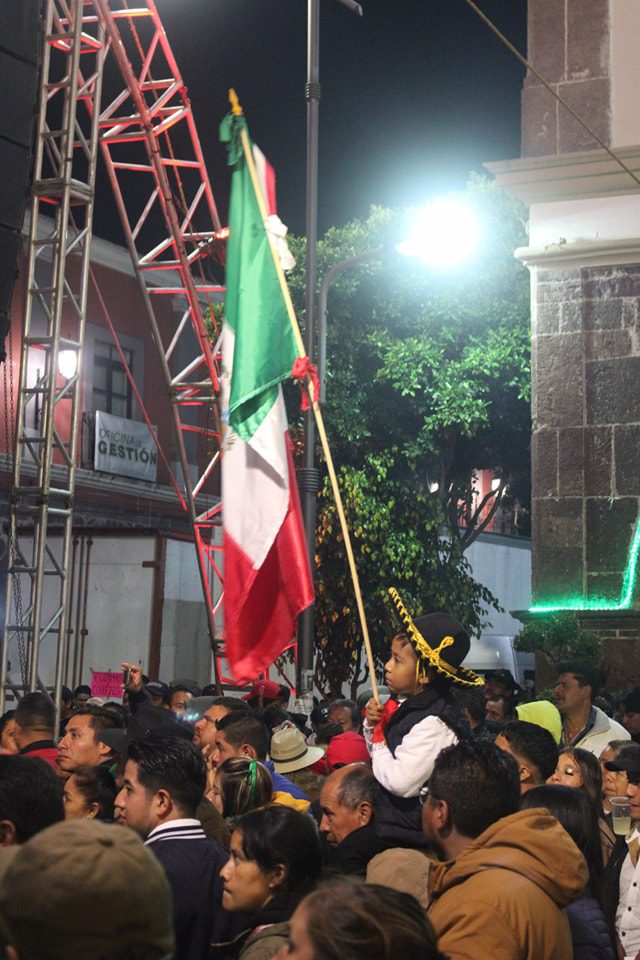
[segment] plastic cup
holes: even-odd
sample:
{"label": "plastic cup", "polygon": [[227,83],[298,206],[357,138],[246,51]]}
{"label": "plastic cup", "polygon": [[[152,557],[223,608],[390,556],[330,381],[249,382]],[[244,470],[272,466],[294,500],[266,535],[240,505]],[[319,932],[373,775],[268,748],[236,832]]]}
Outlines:
{"label": "plastic cup", "polygon": [[629,832],[631,828],[631,813],[630,802],[627,797],[616,797],[610,799],[610,805],[611,809],[613,830],[614,834],[621,836],[626,836]]}

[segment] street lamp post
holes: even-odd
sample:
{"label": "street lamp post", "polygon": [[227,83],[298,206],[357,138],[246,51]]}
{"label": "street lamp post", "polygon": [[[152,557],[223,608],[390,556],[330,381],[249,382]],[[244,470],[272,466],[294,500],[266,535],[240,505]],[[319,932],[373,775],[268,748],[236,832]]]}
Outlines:
{"label": "street lamp post", "polygon": [[[305,349],[308,357],[314,358],[317,236],[319,107],[321,94],[319,75],[320,0],[308,0],[307,69],[305,96],[307,104],[306,236]],[[298,472],[298,482],[300,491],[306,538],[312,571],[315,565],[316,500],[319,486],[319,473],[315,463],[315,427],[313,410],[309,409],[304,416],[303,434],[304,438],[303,466]],[[298,698],[311,699],[313,683],[314,649],[314,605],[303,612],[299,620],[296,686]],[[338,0],[346,7],[360,17],[363,13],[362,7],[354,0]]]}
{"label": "street lamp post", "polygon": [[325,382],[326,370],[327,335],[327,301],[329,288],[335,279],[344,271],[369,261],[381,258],[385,252],[385,246],[380,246],[359,254],[345,258],[337,262],[328,270],[321,283],[318,296],[318,338],[319,342],[318,363],[318,368],[320,387],[320,402],[324,404],[326,395],[326,386]]}

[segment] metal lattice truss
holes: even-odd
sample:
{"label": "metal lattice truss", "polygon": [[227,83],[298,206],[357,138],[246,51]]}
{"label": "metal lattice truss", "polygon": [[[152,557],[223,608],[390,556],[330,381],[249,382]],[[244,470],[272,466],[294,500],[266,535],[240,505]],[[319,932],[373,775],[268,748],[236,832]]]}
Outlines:
{"label": "metal lattice truss", "polygon": [[[215,530],[220,525],[220,500],[199,513],[195,502],[219,464],[221,431],[218,405],[220,357],[210,343],[218,338],[213,315],[205,306],[223,293],[223,288],[205,278],[204,263],[218,242],[220,223],[186,89],[165,34],[154,1],[147,0],[132,7],[124,0],[94,0],[94,7],[107,32],[120,73],[121,89],[101,112],[99,122],[102,151],[161,362],[166,388],[172,404],[178,455],[182,470],[182,501],[192,527],[212,646],[216,636],[216,617],[222,602],[222,592],[212,590],[212,584],[221,581]],[[158,300],[169,295],[183,303],[180,322],[166,335],[158,318]],[[210,452],[201,472],[195,477],[188,453],[188,435],[199,437]]]}
{"label": "metal lattice truss", "polygon": [[[212,646],[217,635],[216,618],[222,602],[219,550],[215,535],[221,519],[219,497],[199,512],[195,501],[211,483],[220,458],[219,377],[218,333],[211,304],[220,300],[223,288],[206,278],[205,265],[223,236],[187,93],[153,0],[141,0],[131,7],[127,0],[47,0],[29,249],[28,289],[18,407],[10,539],[13,554],[9,570],[9,589],[28,577],[30,599],[22,613],[8,595],[7,626],[3,641],[0,710],[7,683],[7,656],[11,640],[17,636],[27,649],[29,690],[37,688],[40,644],[47,634],[57,635],[55,686],[58,704],[67,639],[68,576],[82,359],[97,148],[101,148],[159,358],[166,391],[172,406],[177,456],[183,474],[177,492],[193,532]],[[102,106],[100,94],[106,56],[118,64],[117,89]],[[56,607],[43,618],[42,600],[44,578],[59,580]],[[77,372],[67,379],[57,373],[60,350],[76,352]],[[28,384],[29,350],[43,351],[43,370],[35,384]],[[42,238],[41,213],[56,213],[54,234]],[[29,485],[22,476],[26,457],[37,465],[37,482]],[[32,331],[31,318],[35,301],[46,321],[44,330]],[[166,297],[179,306],[177,322],[167,326]],[[50,267],[50,276],[42,283],[35,265],[41,261]],[[29,556],[20,546],[26,542],[34,544]],[[52,487],[52,466],[56,465],[56,484]],[[76,116],[81,102],[84,123]],[[64,403],[66,416],[57,416]]]}
{"label": "metal lattice truss", "polygon": [[[77,452],[82,350],[86,313],[98,132],[97,122],[106,49],[104,27],[96,21],[88,31],[82,17],[82,5],[48,2],[44,27],[41,88],[34,157],[34,178],[31,204],[26,296],[17,409],[9,541],[9,582],[1,665],[0,712],[4,706],[10,641],[15,641],[20,655],[24,686],[33,691],[39,684],[38,669],[41,644],[51,634],[57,637],[55,687],[59,699],[67,633],[68,575],[72,528],[72,510]],[[83,103],[90,104],[96,120],[88,126],[79,122],[79,110],[86,116]],[[69,375],[64,378],[58,371],[61,351],[66,353]],[[48,604],[44,610],[45,583]]]}

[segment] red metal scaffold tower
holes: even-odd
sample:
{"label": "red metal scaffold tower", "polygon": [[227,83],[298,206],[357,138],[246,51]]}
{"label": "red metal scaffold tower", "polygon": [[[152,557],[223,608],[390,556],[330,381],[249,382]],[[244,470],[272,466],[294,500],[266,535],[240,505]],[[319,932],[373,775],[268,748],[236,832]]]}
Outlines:
{"label": "red metal scaffold tower", "polygon": [[[223,289],[206,279],[202,262],[214,252],[221,228],[188,96],[153,0],[59,0],[46,0],[42,65],[29,242],[28,278],[15,441],[10,528],[9,582],[0,679],[0,713],[8,686],[14,686],[6,670],[10,643],[16,642],[23,661],[24,687],[34,691],[38,686],[41,643],[52,635],[56,645],[55,698],[59,705],[67,640],[66,614],[69,598],[69,568],[84,329],[90,269],[90,252],[97,152],[102,152],[157,351],[173,416],[175,440],[183,477],[175,489],[193,532],[212,648],[217,637],[216,619],[222,600],[220,567],[215,534],[221,506],[218,499],[199,514],[195,501],[215,472],[220,457],[219,366],[215,317],[206,307]],[[158,317],[158,297],[176,297],[182,305],[182,317],[167,338]],[[118,91],[105,106],[100,102],[105,61],[115,60],[120,78]],[[203,438],[209,451],[205,468],[196,476],[188,455],[189,435]],[[43,372],[34,385],[27,382],[27,357],[33,347],[43,351]],[[57,371],[60,350],[76,353],[75,373],[64,378]],[[44,579],[56,582],[56,608],[43,614]],[[33,306],[37,303],[46,323],[33,326]],[[55,215],[53,232],[44,229],[43,214]]]}

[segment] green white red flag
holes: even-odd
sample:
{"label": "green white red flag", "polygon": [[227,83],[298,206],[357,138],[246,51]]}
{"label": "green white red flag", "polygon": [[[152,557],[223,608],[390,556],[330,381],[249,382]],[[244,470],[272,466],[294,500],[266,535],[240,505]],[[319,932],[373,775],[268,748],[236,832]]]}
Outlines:
{"label": "green white red flag", "polygon": [[[253,679],[270,665],[294,640],[297,615],[314,601],[314,592],[289,441],[281,383],[291,376],[292,366],[298,354],[267,232],[241,142],[241,131],[247,129],[243,116],[228,116],[221,126],[221,138],[228,146],[232,175],[226,272],[225,322],[223,333],[223,423],[222,493],[223,501],[225,654],[235,678],[241,680]],[[263,174],[261,188],[266,212],[274,214],[275,192],[273,174],[260,154],[256,169]]]}

